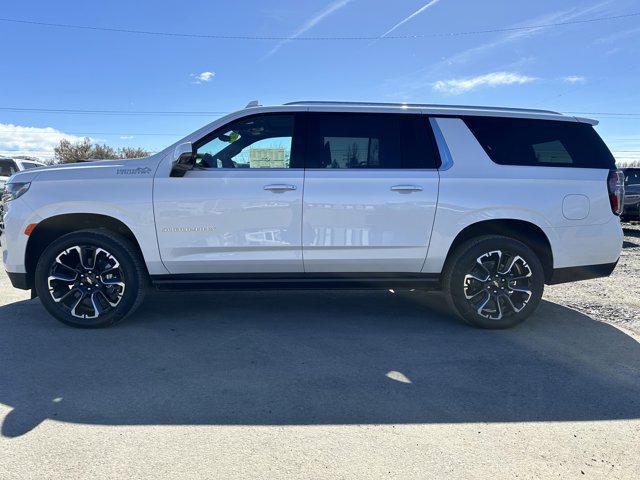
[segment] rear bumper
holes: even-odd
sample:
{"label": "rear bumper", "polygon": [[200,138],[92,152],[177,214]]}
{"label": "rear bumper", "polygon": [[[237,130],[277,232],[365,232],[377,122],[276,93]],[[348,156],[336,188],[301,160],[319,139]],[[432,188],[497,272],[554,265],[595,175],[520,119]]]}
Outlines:
{"label": "rear bumper", "polygon": [[580,266],[574,267],[558,268],[554,269],[551,277],[547,284],[552,285],[591,279],[609,276],[614,270],[618,262],[616,262],[605,264]]}
{"label": "rear bumper", "polygon": [[29,285],[28,277],[26,273],[19,273],[7,272],[10,281],[14,288],[25,290],[30,290],[32,285]]}

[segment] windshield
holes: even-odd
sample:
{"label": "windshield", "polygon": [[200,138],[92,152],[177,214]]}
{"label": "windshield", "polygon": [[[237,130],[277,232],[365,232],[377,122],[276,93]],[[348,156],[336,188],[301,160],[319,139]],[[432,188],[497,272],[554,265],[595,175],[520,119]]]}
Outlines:
{"label": "windshield", "polygon": [[22,167],[24,170],[36,168],[43,166],[43,165],[37,163],[31,162],[21,162]]}

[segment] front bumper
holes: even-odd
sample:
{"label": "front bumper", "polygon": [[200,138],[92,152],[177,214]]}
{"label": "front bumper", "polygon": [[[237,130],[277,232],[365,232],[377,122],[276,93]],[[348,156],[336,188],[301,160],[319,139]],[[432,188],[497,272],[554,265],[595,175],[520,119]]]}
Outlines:
{"label": "front bumper", "polygon": [[40,217],[24,202],[22,198],[19,198],[3,205],[4,210],[3,214],[4,228],[0,233],[0,247],[2,250],[2,258],[6,272],[17,273],[26,273],[25,256],[27,244],[29,237],[24,233],[26,226],[32,223],[39,223]]}

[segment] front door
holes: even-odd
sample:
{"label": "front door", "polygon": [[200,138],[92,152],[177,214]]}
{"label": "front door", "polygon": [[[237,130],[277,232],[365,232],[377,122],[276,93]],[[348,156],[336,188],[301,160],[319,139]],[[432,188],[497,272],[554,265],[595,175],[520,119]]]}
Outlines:
{"label": "front door", "polygon": [[428,121],[424,116],[415,114],[360,114],[308,113],[308,147],[303,216],[303,251],[305,272],[327,272],[416,273],[421,271],[426,257],[437,203],[439,177],[437,169],[439,160]]}
{"label": "front door", "polygon": [[156,178],[154,186],[154,200],[158,240],[163,263],[172,274],[213,273],[244,273],[303,272],[301,247],[302,201],[304,172],[300,158],[295,114],[263,114],[240,119],[217,130],[194,144],[196,158],[195,167],[180,178]]}

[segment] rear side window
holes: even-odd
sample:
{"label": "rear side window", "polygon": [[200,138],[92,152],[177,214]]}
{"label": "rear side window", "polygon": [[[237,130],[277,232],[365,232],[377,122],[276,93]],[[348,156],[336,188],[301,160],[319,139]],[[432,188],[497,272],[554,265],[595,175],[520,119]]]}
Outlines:
{"label": "rear side window", "polygon": [[307,135],[308,143],[306,168],[363,169],[431,169],[439,167],[439,159],[427,119],[420,115],[383,114],[319,113],[307,114]]}
{"label": "rear side window", "polygon": [[479,117],[466,117],[465,122],[491,159],[496,163],[503,165],[538,166],[615,169],[615,160],[605,144],[590,124],[572,122],[503,118]]}

